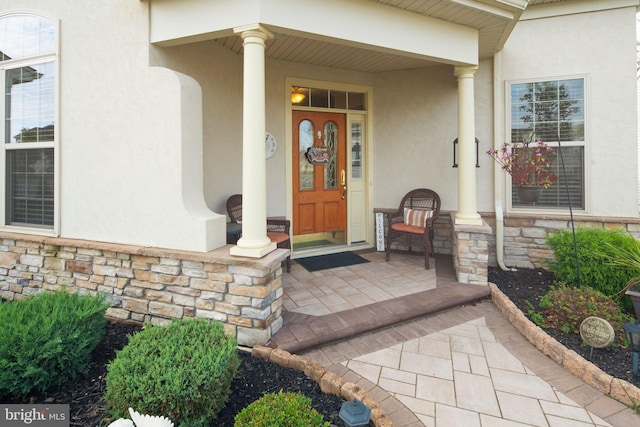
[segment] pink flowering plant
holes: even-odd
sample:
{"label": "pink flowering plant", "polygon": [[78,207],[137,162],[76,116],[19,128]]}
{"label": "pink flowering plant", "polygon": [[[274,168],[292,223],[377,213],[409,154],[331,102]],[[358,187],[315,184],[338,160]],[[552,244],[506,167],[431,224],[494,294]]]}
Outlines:
{"label": "pink flowering plant", "polygon": [[558,176],[550,171],[551,163],[556,154],[552,148],[542,141],[538,141],[534,144],[528,143],[506,143],[499,149],[492,149],[487,152],[501,167],[505,171],[511,175],[513,183],[517,186],[541,186],[547,189],[558,180]]}

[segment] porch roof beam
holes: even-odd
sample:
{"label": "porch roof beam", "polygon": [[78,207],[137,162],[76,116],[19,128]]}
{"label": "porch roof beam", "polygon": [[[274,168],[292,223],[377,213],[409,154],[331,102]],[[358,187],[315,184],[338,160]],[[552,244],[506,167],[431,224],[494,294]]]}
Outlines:
{"label": "porch roof beam", "polygon": [[371,2],[358,0],[318,0],[314,1],[284,0],[273,0],[266,2],[255,0],[234,1],[222,0],[168,0],[158,1],[150,0],[151,9],[151,42],[163,46],[170,46],[231,36],[234,28],[257,23],[277,32],[389,53],[458,65],[463,64],[478,65],[478,30],[469,27]]}

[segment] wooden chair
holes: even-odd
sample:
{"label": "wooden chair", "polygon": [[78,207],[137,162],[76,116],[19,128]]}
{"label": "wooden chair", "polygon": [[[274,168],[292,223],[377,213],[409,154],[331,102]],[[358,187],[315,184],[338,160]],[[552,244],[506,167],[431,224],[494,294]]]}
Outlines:
{"label": "wooden chair", "polygon": [[[272,242],[276,243],[277,247],[287,249],[291,252],[290,227],[290,221],[285,219],[275,219],[267,218],[267,236]],[[242,224],[242,194],[234,194],[227,199],[227,212],[232,223]],[[286,266],[287,272],[290,272],[291,266],[291,256],[289,255],[286,259]]]}
{"label": "wooden chair", "polygon": [[418,245],[424,249],[425,263],[425,268],[429,270],[429,257],[434,254],[434,224],[439,214],[441,203],[439,195],[430,189],[414,189],[405,195],[400,203],[398,211],[387,214],[387,235],[385,240],[386,246],[386,261],[390,261],[391,243],[398,243],[412,251],[412,247]]}

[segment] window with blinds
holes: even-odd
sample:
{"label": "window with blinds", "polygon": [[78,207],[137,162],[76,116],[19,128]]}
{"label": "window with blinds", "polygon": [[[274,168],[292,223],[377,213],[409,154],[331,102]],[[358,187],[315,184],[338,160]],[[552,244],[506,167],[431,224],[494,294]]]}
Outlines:
{"label": "window with blinds", "polygon": [[558,181],[542,191],[540,199],[535,202],[526,202],[519,199],[514,184],[511,188],[511,207],[522,208],[566,209],[570,208],[585,209],[585,172],[584,167],[585,123],[584,104],[585,78],[571,78],[573,79],[551,80],[510,84],[511,138],[514,143],[524,143],[541,140],[553,148],[557,154],[550,170],[559,177]]}
{"label": "window with blinds", "polygon": [[4,114],[3,127],[4,144],[2,144],[5,163],[4,225],[43,228],[53,228],[55,212],[55,170],[56,128],[55,109],[57,42],[57,26],[55,22],[34,14],[10,14],[0,17],[0,77],[3,81]]}
{"label": "window with blinds", "polygon": [[31,150],[14,150],[7,153],[7,166],[8,212],[12,225],[24,224],[48,226],[52,226],[54,219],[54,168],[53,149],[33,149]]}

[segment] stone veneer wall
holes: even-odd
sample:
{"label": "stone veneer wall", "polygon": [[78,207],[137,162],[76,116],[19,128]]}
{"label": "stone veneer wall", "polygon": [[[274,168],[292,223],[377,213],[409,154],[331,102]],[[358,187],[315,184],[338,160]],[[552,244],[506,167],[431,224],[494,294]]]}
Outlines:
{"label": "stone veneer wall", "polygon": [[436,253],[447,254],[452,254],[452,250],[453,244],[451,236],[452,236],[452,222],[450,216],[450,212],[445,211],[444,213],[442,210],[440,216],[435,220],[434,235],[434,250]]}
{"label": "stone veneer wall", "polygon": [[66,288],[74,292],[107,294],[111,305],[106,314],[110,317],[122,320],[163,324],[174,318],[199,317],[214,319],[223,322],[227,333],[236,336],[240,345],[252,346],[266,343],[282,326],[282,299],[281,262],[288,254],[288,250],[278,249],[261,259],[254,259],[229,256],[229,246],[206,253],[173,250],[9,233],[0,233],[0,299],[14,300],[42,290],[58,290]]}
{"label": "stone veneer wall", "polygon": [[[452,256],[457,279],[461,283],[479,284],[486,285],[488,282],[489,241],[492,236],[492,229],[484,220],[482,225],[456,225],[452,227],[451,232],[452,248],[453,246]],[[454,223],[456,214],[452,212],[449,217],[452,225]]]}
{"label": "stone veneer wall", "polygon": [[[486,284],[488,280],[486,266],[497,266],[495,225],[496,227],[495,213],[480,213],[485,223],[481,226],[454,226],[455,212],[441,210],[441,214],[436,221],[434,245],[435,253],[452,254],[458,281],[465,283]],[[571,219],[569,215],[504,214],[504,262],[507,267],[526,268],[546,268],[545,260],[553,258],[553,251],[545,244],[548,233],[571,229]],[[594,217],[574,215],[575,228],[593,227],[623,230],[640,240],[640,218]],[[391,209],[376,209],[377,212],[385,212]]]}
{"label": "stone veneer wall", "polygon": [[[107,311],[108,317],[139,322],[168,323],[172,318],[204,317],[222,321],[228,333],[235,335],[241,345],[251,346],[265,344],[282,326],[282,276],[281,262],[288,254],[288,250],[278,249],[260,260],[230,256],[228,246],[207,253],[191,252],[11,233],[0,233],[0,299],[13,300],[43,290],[58,290],[66,287],[72,291],[92,293],[101,292],[107,294],[112,305]],[[495,216],[491,213],[481,214],[486,223],[481,226],[453,226],[455,212],[440,215],[436,223],[434,247],[436,252],[452,254],[458,280],[464,283],[487,284],[487,265],[497,265],[495,238]],[[570,218],[566,216],[533,216],[509,214],[504,218],[504,261],[508,267],[545,268],[544,261],[554,255],[545,242],[546,233],[571,228]],[[605,229],[622,229],[640,239],[640,218],[576,217],[576,227],[601,227]]]}
{"label": "stone veneer wall", "polygon": [[[504,216],[504,263],[507,267],[528,268],[546,268],[545,261],[554,257],[553,251],[546,244],[545,240],[548,233],[564,230],[572,230],[571,219],[568,215],[543,215],[537,216],[521,214],[509,214]],[[640,239],[640,218],[592,217],[574,215],[574,225],[576,230],[580,228],[591,227],[606,229],[617,229],[626,231],[637,239]],[[496,220],[494,214],[481,214],[494,231],[489,240],[490,265],[497,266],[495,235]]]}

